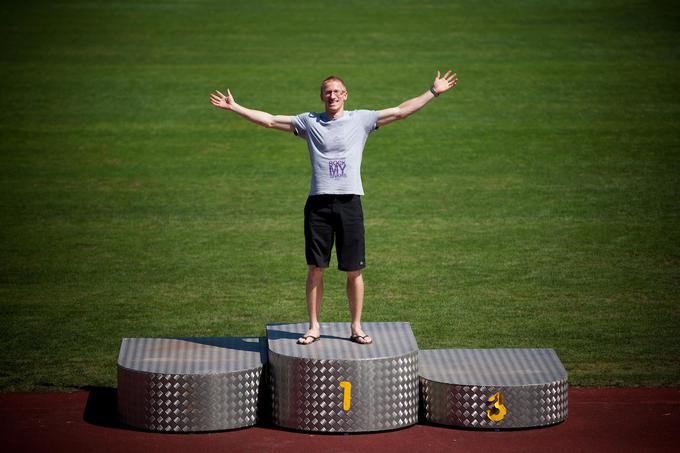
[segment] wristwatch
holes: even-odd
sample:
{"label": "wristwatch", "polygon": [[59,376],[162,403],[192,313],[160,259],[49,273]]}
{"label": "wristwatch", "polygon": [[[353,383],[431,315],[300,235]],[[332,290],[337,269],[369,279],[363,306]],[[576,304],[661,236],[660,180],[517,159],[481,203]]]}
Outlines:
{"label": "wristwatch", "polygon": [[431,86],[429,90],[435,97],[439,96],[439,94],[434,88],[434,86]]}

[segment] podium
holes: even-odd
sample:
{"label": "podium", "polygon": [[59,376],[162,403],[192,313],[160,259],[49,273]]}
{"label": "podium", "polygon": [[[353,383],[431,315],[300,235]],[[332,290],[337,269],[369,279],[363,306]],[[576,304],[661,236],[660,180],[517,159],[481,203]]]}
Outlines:
{"label": "podium", "polygon": [[320,341],[300,346],[297,341],[307,330],[307,323],[271,324],[266,327],[266,337],[190,338],[123,338],[118,361],[118,413],[121,422],[141,429],[168,432],[195,432],[225,430],[252,426],[265,416],[282,428],[327,433],[383,431],[407,427],[421,421],[465,428],[495,429],[546,426],[564,421],[568,413],[567,373],[553,349],[449,349],[419,350],[409,324],[404,322],[369,322],[362,325],[374,340],[371,345],[363,345],[350,342],[350,323],[322,323]]}
{"label": "podium", "polygon": [[350,327],[348,323],[321,323],[321,340],[308,345],[296,344],[297,339],[306,332],[308,324],[273,324],[267,327],[269,365],[272,401],[272,421],[279,426],[299,430],[329,432],[358,432],[394,429],[416,424],[418,414],[418,350],[415,338],[408,323],[364,323],[362,328],[373,337],[373,344],[363,345],[349,341]]}
{"label": "podium", "polygon": [[542,426],[558,423],[566,419],[568,394],[567,373],[553,349],[442,349],[438,350],[420,350],[419,361],[422,415],[425,421],[468,428],[522,428]]}
{"label": "podium", "polygon": [[224,430],[254,425],[259,418],[258,404],[265,399],[262,394],[263,366],[266,362],[266,346],[263,338],[184,338],[176,339],[154,338],[123,338],[118,360],[118,413],[120,422],[145,430],[172,432],[192,432]]}

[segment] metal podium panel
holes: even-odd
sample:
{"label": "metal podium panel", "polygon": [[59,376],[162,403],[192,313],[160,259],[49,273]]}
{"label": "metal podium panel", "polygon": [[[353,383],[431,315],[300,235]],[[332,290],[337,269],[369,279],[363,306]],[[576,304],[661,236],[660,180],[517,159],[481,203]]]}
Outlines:
{"label": "metal podium panel", "polygon": [[266,362],[265,338],[186,338],[174,339],[152,338],[123,338],[118,360],[118,412],[120,421],[131,426],[154,431],[185,432],[210,431],[230,429],[254,425],[258,418],[258,404],[263,387],[263,366]]}
{"label": "metal podium panel", "polygon": [[418,348],[409,323],[363,323],[362,328],[374,338],[371,345],[361,345],[349,341],[350,323],[321,323],[321,340],[309,345],[297,345],[296,340],[308,330],[308,323],[267,325],[273,422],[283,427],[302,430],[329,432],[355,432],[388,430],[408,426],[417,422],[418,410]]}
{"label": "metal podium panel", "polygon": [[437,350],[420,350],[419,356],[420,391],[422,416],[427,422],[474,428],[519,428],[549,425],[565,420],[568,412],[568,395],[567,372],[554,351],[550,349],[441,349]]}

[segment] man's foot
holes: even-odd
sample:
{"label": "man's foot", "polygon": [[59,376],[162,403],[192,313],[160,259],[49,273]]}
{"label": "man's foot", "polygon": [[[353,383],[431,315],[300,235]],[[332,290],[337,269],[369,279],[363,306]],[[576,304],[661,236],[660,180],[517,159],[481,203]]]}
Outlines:
{"label": "man's foot", "polygon": [[318,328],[314,329],[310,329],[306,332],[304,336],[301,337],[297,339],[297,344],[303,345],[307,345],[315,342],[319,340],[320,338],[320,332]]}
{"label": "man's foot", "polygon": [[350,341],[360,344],[367,345],[372,343],[372,338],[368,335],[351,334]]}
{"label": "man's foot", "polygon": [[305,335],[297,340],[297,344],[303,345],[307,345],[315,342],[321,339],[319,338],[321,337],[317,337],[310,335]]}

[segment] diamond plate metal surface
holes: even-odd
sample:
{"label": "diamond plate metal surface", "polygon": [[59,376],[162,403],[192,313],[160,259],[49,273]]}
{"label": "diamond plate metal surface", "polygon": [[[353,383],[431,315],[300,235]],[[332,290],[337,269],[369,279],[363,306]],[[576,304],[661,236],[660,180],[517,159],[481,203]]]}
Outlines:
{"label": "diamond plate metal surface", "polygon": [[[348,341],[349,325],[344,323],[328,323],[321,326],[323,335],[322,340],[312,345],[302,346],[293,343],[307,329],[305,324],[286,325],[268,326],[270,379],[272,402],[272,420],[275,424],[288,428],[311,431],[332,432],[356,432],[389,430],[408,426],[417,422],[418,412],[418,356],[416,343],[408,323],[364,323],[364,329],[372,335],[375,343],[369,346],[355,344]],[[347,411],[343,406],[345,391],[339,384],[344,381],[351,383],[351,401]]]}
{"label": "diamond plate metal surface", "polygon": [[[420,388],[421,416],[427,422],[473,428],[520,428],[550,425],[565,420],[568,414],[568,393],[567,374],[553,350],[547,349],[478,349],[474,350],[420,350]],[[502,420],[494,421],[489,417],[499,412],[489,400],[497,391],[501,393],[506,411]],[[448,363],[447,359],[464,359],[457,363]]]}
{"label": "diamond plate metal surface", "polygon": [[190,339],[124,339],[118,361],[118,414],[121,422],[141,429],[170,432],[191,432],[223,430],[255,425],[259,415],[258,404],[266,400],[262,394],[267,388],[263,371],[266,355],[263,338],[194,338]]}

